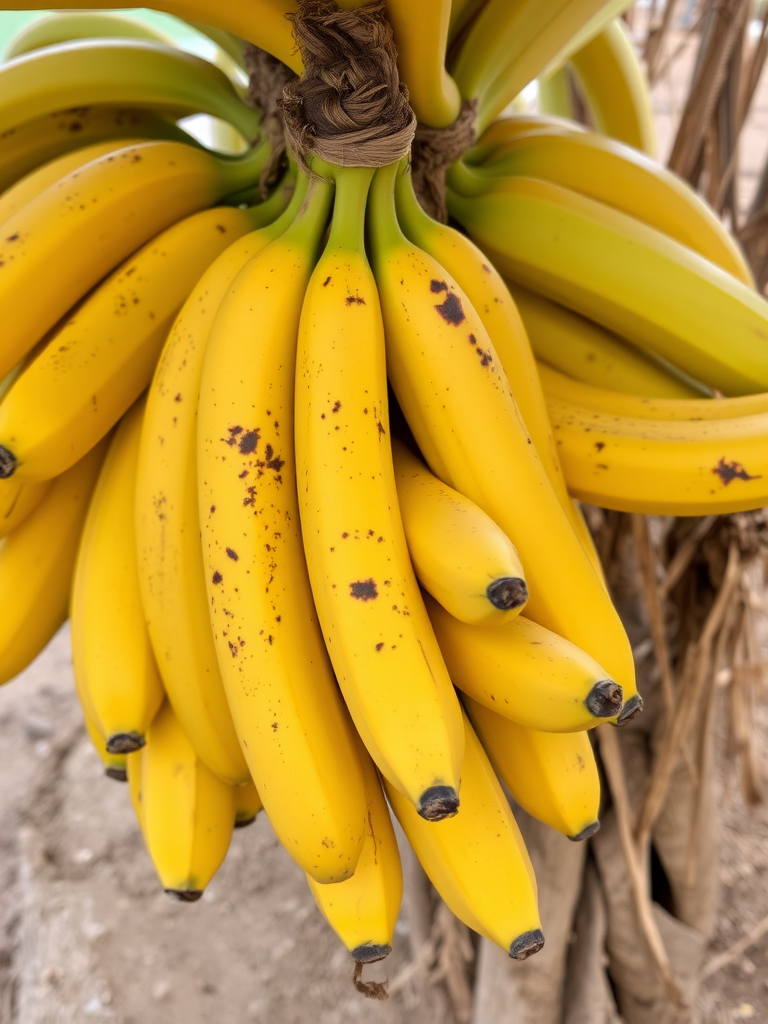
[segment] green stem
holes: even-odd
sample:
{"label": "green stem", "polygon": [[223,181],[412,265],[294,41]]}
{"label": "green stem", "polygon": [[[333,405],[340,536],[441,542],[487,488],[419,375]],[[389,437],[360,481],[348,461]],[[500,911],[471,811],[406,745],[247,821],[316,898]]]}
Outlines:
{"label": "green stem", "polygon": [[430,237],[434,229],[439,226],[422,207],[414,190],[410,169],[406,168],[396,179],[395,192],[397,217],[401,226],[410,240],[421,248],[426,248]]}
{"label": "green stem", "polygon": [[395,187],[402,163],[398,162],[379,169],[375,176],[371,187],[368,205],[368,222],[374,258],[381,257],[389,250],[400,247],[408,242],[398,223],[395,201]]}
{"label": "green stem", "polygon": [[451,189],[467,196],[479,195],[487,191],[490,183],[488,178],[473,168],[468,167],[462,160],[458,160],[448,169],[446,179]]}
{"label": "green stem", "polygon": [[[325,169],[330,171],[335,182],[336,190],[328,249],[365,253],[365,211],[372,180],[375,172],[373,168],[355,167],[343,168],[324,165]],[[317,166],[313,162],[313,170]]]}
{"label": "green stem", "polygon": [[284,239],[290,244],[300,247],[311,247],[314,251],[319,247],[328,219],[334,192],[333,184],[317,176],[310,177],[300,171],[299,182],[303,179],[306,183],[299,195],[299,183],[297,183],[297,192],[290,206],[275,224],[276,228],[281,221],[287,221],[290,215],[290,224],[284,234]]}

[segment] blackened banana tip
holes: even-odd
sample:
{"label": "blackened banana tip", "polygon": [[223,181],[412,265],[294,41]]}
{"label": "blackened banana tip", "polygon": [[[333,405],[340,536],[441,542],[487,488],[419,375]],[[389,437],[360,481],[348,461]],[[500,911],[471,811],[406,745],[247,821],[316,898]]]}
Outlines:
{"label": "blackened banana tip", "polygon": [[357,963],[364,964],[372,963],[384,959],[391,951],[391,946],[387,944],[366,943],[358,946],[350,951],[352,956]]}
{"label": "blackened banana tip", "polygon": [[543,946],[545,941],[543,933],[540,929],[536,929],[523,934],[516,938],[511,944],[509,950],[510,957],[517,960],[524,960],[540,951]]}
{"label": "blackened banana tip", "polygon": [[165,892],[173,899],[180,902],[189,903],[197,902],[203,895],[203,890],[187,890],[165,889]]}
{"label": "blackened banana tip", "polygon": [[622,727],[629,723],[641,714],[644,707],[644,703],[642,698],[638,693],[626,702],[617,720],[617,726]]}
{"label": "blackened banana tip", "polygon": [[429,821],[439,821],[455,815],[459,808],[459,797],[453,787],[440,785],[428,788],[422,795],[419,802],[418,811],[421,817]]}
{"label": "blackened banana tip", "polygon": [[11,451],[3,446],[0,446],[0,479],[6,479],[13,475],[17,467],[17,459]]}
{"label": "blackened banana tip", "polygon": [[623,700],[623,691],[619,685],[610,679],[605,679],[594,684],[585,701],[586,706],[593,716],[603,718],[609,718],[618,714],[621,708]]}
{"label": "blackened banana tip", "polygon": [[145,745],[145,738],[134,731],[122,733],[116,733],[112,735],[107,739],[106,746],[107,752],[111,754],[127,754],[135,752],[140,749]]}
{"label": "blackened banana tip", "polygon": [[247,827],[251,825],[255,822],[257,815],[253,815],[246,818],[236,818],[235,821],[234,826],[236,829],[243,828]]}
{"label": "blackened banana tip", "polygon": [[574,842],[578,842],[586,840],[596,834],[600,828],[600,821],[594,821],[588,825],[577,834],[572,836],[568,836],[569,839]]}
{"label": "blackened banana tip", "polygon": [[487,596],[493,606],[502,611],[512,610],[524,606],[528,599],[528,590],[525,580],[515,577],[502,577],[493,581],[487,588]]}
{"label": "blackened banana tip", "polygon": [[126,782],[128,781],[126,769],[115,767],[107,767],[105,770],[105,775],[109,778],[119,782]]}

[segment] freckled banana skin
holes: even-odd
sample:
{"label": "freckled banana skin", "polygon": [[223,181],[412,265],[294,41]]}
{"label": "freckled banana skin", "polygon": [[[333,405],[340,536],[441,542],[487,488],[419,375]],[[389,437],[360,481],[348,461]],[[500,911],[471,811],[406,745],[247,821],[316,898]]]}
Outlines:
{"label": "freckled banana skin", "polygon": [[161,350],[177,312],[204,271],[228,245],[253,225],[250,212],[223,206],[185,218],[156,237],[111,275],[75,310],[18,379],[0,406],[0,444],[12,453],[17,462],[14,478],[39,481],[60,474],[86,453],[114,424],[149,384]]}
{"label": "freckled banana skin", "polygon": [[[383,775],[426,814],[439,792],[455,803],[463,750],[460,709],[427,616],[409,558],[398,506],[392,461],[383,332],[376,285],[362,249],[362,211],[334,213],[332,235],[308,285],[301,316],[296,379],[296,458],[304,545],[315,604],[337,678],[361,738]],[[352,238],[334,236],[344,229],[345,213]]]}
{"label": "freckled banana skin", "polygon": [[291,857],[319,883],[338,882],[352,875],[362,848],[366,819],[365,791],[349,722],[335,682],[315,616],[302,546],[294,466],[293,423],[295,349],[301,302],[328,214],[328,187],[319,182],[303,214],[292,229],[255,255],[233,282],[216,316],[205,355],[198,418],[198,474],[200,526],[210,613],[220,672],[248,767],[273,827]]}

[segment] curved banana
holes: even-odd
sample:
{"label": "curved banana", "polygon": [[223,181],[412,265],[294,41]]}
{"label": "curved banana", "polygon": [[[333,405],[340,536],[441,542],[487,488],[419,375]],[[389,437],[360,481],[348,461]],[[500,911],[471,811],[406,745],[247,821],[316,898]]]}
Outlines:
{"label": "curved banana", "polygon": [[83,707],[84,721],[87,733],[104,767],[106,776],[116,781],[124,782],[128,781],[127,768],[127,754],[111,753],[107,750],[105,740],[98,727],[88,711]]}
{"label": "curved banana", "polygon": [[166,700],[147,732],[147,743],[141,754],[140,810],[146,845],[165,891],[180,902],[197,901],[225,858],[231,839],[235,818],[235,800],[233,787],[216,776],[197,756]]}
{"label": "curved banana", "polygon": [[[503,192],[467,199],[450,192],[449,207],[496,264],[504,276],[545,294],[669,361],[704,384],[731,396],[768,390],[768,310],[764,298],[710,262],[652,228],[616,210],[548,182],[526,178],[510,179]],[[727,324],[727,343],[722,334]]]}
{"label": "curved banana", "polygon": [[61,155],[101,141],[130,138],[153,139],[159,138],[196,145],[195,140],[166,117],[147,109],[104,106],[86,106],[63,111],[57,111],[29,120],[3,135],[0,150],[0,192],[4,191],[27,174]]}
{"label": "curved banana", "polygon": [[454,817],[435,825],[422,820],[408,801],[385,780],[385,789],[391,805],[415,853],[439,894],[456,916],[475,931],[507,950],[512,959],[524,960],[539,951],[545,943],[538,912],[536,883],[528,854],[506,798],[477,737],[465,714],[464,718],[466,751],[462,770],[461,811]]}
{"label": "curved banana", "polygon": [[310,889],[325,918],[358,963],[370,963],[383,959],[391,952],[394,930],[402,900],[403,878],[397,842],[381,784],[374,765],[358,737],[356,745],[364,777],[368,812],[364,845],[352,878],[332,885],[320,885],[307,874]]}
{"label": "curved banana", "polygon": [[173,39],[149,23],[117,14],[109,14],[98,11],[75,11],[68,13],[59,12],[35,20],[16,33],[5,51],[3,60],[7,61],[32,51],[70,41],[88,38],[124,38],[148,40],[174,47]]}
{"label": "curved banana", "polygon": [[134,501],[136,469],[144,405],[142,399],[124,417],[113,438],[90,505],[77,558],[70,610],[74,669],[83,704],[105,738],[109,753],[128,753],[143,745],[148,728],[164,697],[147,631],[140,597],[136,559]]}
{"label": "curved banana", "polygon": [[91,493],[96,483],[105,448],[103,442],[71,469],[53,482],[40,504],[0,545],[0,606],[4,609],[0,621],[0,683],[8,682],[35,659],[66,619],[77,551]]}
{"label": "curved banana", "polygon": [[144,747],[125,756],[126,762],[126,770],[130,799],[136,818],[146,842],[142,793],[142,756]]}
{"label": "curved banana", "polygon": [[505,145],[504,152],[491,163],[469,167],[459,162],[450,169],[447,180],[460,194],[477,195],[489,191],[505,190],[505,179],[515,176],[543,179],[601,202],[643,222],[687,246],[752,287],[753,277],[738,244],[716,215],[688,184],[658,163],[619,142],[588,132],[563,131],[558,128],[519,136]]}
{"label": "curved banana", "polygon": [[452,0],[450,12],[449,31],[449,41],[453,41],[466,27],[474,18],[485,3],[485,0]]}
{"label": "curved banana", "polygon": [[249,781],[233,787],[235,814],[234,828],[240,828],[247,827],[255,821],[259,812],[264,808],[253,781]]}
{"label": "curved banana", "polygon": [[757,509],[768,505],[768,411],[738,418],[697,421],[669,421],[630,417],[579,406],[555,397],[547,400],[568,488],[580,500],[623,511],[680,516],[722,514]]}
{"label": "curved banana", "polygon": [[103,157],[66,176],[12,216],[4,225],[0,242],[0,314],[1,334],[0,375],[6,372],[92,287],[138,247],[178,221],[253,183],[267,154],[262,148],[243,158],[228,159],[176,142],[146,142]]}
{"label": "curved banana", "polygon": [[560,733],[590,729],[621,713],[623,691],[596,661],[573,644],[521,615],[495,628],[467,625],[452,617],[436,601],[426,597],[427,607],[453,681],[460,690],[497,713],[531,729]]}
{"label": "curved banana", "polygon": [[489,625],[499,624],[521,612],[528,598],[523,569],[513,545],[491,519],[476,505],[437,479],[417,457],[399,440],[393,438],[392,449],[398,499],[408,549],[420,584],[455,617],[465,622]]}
{"label": "curved banana", "polygon": [[37,508],[49,489],[49,481],[36,482],[13,479],[0,480],[0,540],[12,532]]}
{"label": "curved banana", "polygon": [[480,136],[474,146],[462,155],[462,160],[473,167],[492,163],[504,157],[508,146],[521,136],[556,131],[563,133],[570,132],[580,134],[587,131],[586,127],[569,119],[547,113],[527,113],[515,114],[497,119],[490,124]]}
{"label": "curved banana", "polygon": [[282,187],[273,198],[251,212],[252,225],[263,218],[262,227],[232,242],[201,277],[175,321],[166,342],[149,391],[143,427],[136,484],[136,527],[139,575],[144,610],[153,647],[168,698],[181,725],[200,758],[225,781],[238,784],[250,778],[223,689],[212,635],[199,530],[197,479],[197,413],[204,354],[214,317],[231,283],[249,259],[281,231],[279,225],[264,226],[286,200]]}
{"label": "curved banana", "polygon": [[254,256],[234,280],[215,317],[205,354],[198,412],[198,477],[200,526],[211,622],[222,680],[248,766],[273,828],[294,860],[320,883],[337,882],[351,876],[361,852],[365,827],[365,793],[350,724],[336,686],[315,615],[301,541],[292,433],[295,354],[301,302],[325,230],[331,188],[319,179],[312,183],[301,213],[288,231]]}
{"label": "curved banana", "polygon": [[516,283],[511,283],[509,287],[521,315],[536,358],[557,371],[585,384],[608,388],[628,394],[680,399],[703,398],[709,391],[667,362],[629,343],[593,321]]}
{"label": "curved banana", "polygon": [[617,18],[570,56],[570,62],[597,131],[657,158],[658,148],[648,81],[627,30],[621,20]]}
{"label": "curved banana", "polygon": [[78,307],[18,379],[0,407],[0,462],[20,479],[39,480],[58,475],[91,448],[106,433],[148,385],[161,350],[174,319],[196,282],[214,259],[255,224],[250,211],[223,206],[192,215],[160,234],[102,283]]}
{"label": "curved banana", "polygon": [[464,702],[479,739],[499,777],[518,805],[538,820],[576,841],[585,840],[599,830],[600,781],[591,743],[587,732],[558,733],[535,731],[510,720],[465,696]]}
{"label": "curved banana", "polygon": [[391,452],[383,328],[376,285],[366,258],[363,238],[365,206],[373,170],[366,168],[327,169],[337,181],[330,240],[310,280],[302,308],[296,376],[296,461],[304,547],[315,603],[334,669],[357,730],[380,771],[428,818],[435,821],[457,811],[463,739],[459,706],[425,611],[408,554],[398,506]]}
{"label": "curved banana", "polygon": [[625,631],[600,578],[582,547],[533,447],[488,334],[474,309],[444,267],[405,240],[395,218],[393,189],[396,168],[378,171],[369,204],[372,254],[387,335],[387,361],[390,381],[420,448],[435,475],[478,504],[514,543],[525,569],[529,592],[528,617],[575,643],[606,667],[628,699],[636,694],[633,659]]}

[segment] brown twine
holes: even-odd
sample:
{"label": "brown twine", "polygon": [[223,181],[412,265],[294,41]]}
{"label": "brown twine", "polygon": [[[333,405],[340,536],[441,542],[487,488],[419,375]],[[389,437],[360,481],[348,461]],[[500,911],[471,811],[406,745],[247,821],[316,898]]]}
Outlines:
{"label": "brown twine", "polygon": [[446,170],[477,142],[475,127],[477,100],[464,100],[459,116],[454,123],[444,128],[434,128],[418,123],[412,148],[412,177],[414,189],[424,209],[434,218],[447,224],[448,216],[446,197]]}
{"label": "brown twine", "polygon": [[286,162],[285,156],[287,147],[283,123],[279,108],[279,103],[286,85],[297,78],[294,72],[279,60],[267,52],[251,44],[247,44],[244,53],[246,70],[249,76],[248,91],[248,100],[251,105],[262,112],[261,131],[270,148],[270,156],[260,176],[259,182],[262,199],[266,199],[271,189],[284,171]]}
{"label": "brown twine", "polygon": [[354,967],[353,978],[353,983],[357,991],[364,995],[366,998],[383,1001],[388,999],[387,983],[372,981],[366,982],[362,980],[363,963],[356,963]]}
{"label": "brown twine", "polygon": [[416,127],[415,117],[409,105],[407,89],[399,81],[393,32],[386,19],[384,0],[375,0],[352,10],[340,10],[334,0],[299,0],[298,12],[290,16],[305,69],[303,76],[287,85],[278,106],[282,113],[287,140],[301,164],[309,151],[337,166],[379,167],[395,162],[409,151]]}

